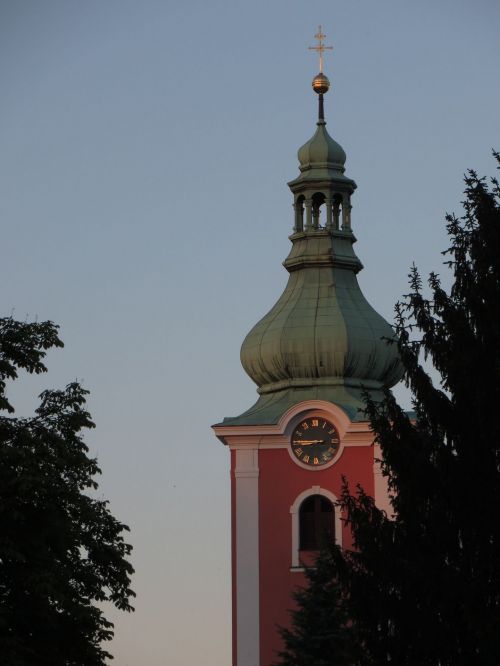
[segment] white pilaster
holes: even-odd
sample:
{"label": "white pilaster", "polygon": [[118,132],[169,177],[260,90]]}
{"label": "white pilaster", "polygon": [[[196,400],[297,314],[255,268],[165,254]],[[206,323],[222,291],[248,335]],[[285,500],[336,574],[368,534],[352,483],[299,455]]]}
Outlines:
{"label": "white pilaster", "polygon": [[236,609],[237,641],[237,666],[260,666],[259,614],[259,540],[258,449],[254,449],[240,449],[236,451],[235,481],[236,489],[235,506],[236,516]]}

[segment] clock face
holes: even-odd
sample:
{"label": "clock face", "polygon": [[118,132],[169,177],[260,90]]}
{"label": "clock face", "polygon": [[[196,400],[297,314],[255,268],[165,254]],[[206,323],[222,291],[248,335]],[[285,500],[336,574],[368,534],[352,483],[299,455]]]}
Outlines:
{"label": "clock face", "polygon": [[340,440],[338,432],[334,425],[330,422],[320,417],[313,416],[305,419],[297,426],[293,432],[291,440],[291,448],[294,455],[301,462],[312,467],[319,467],[330,462],[336,454],[340,445]]}

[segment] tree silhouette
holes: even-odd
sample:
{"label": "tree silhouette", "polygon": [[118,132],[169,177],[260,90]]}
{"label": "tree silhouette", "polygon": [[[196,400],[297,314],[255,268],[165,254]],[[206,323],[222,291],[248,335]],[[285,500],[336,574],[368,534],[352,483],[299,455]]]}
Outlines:
{"label": "tree silhouette", "polygon": [[126,611],[133,610],[129,601],[134,594],[129,586],[133,569],[127,558],[132,548],[123,540],[123,532],[128,529],[111,515],[105,500],[95,498],[96,475],[100,473],[96,460],[88,456],[88,449],[82,438],[82,431],[95,426],[85,408],[86,391],[75,381],[62,390],[45,390],[34,416],[30,418],[13,418],[14,409],[6,395],[7,382],[18,378],[18,369],[33,373],[46,372],[43,360],[49,348],[63,346],[53,322],[21,323],[10,317],[0,319],[0,409],[5,413],[0,416],[0,662],[6,666],[100,666],[111,656],[100,645],[113,637],[113,625],[104,615],[101,604],[107,601]]}
{"label": "tree silhouette", "polygon": [[[405,414],[389,392],[382,404],[367,401],[367,411],[383,457],[382,467],[389,484],[394,515],[386,516],[359,487],[354,494],[345,483],[341,502],[344,515],[353,532],[354,548],[338,554],[342,566],[330,567],[332,600],[326,604],[309,573],[310,588],[297,597],[299,606],[294,615],[294,629],[283,634],[287,651],[297,659],[279,662],[287,666],[313,664],[301,655],[314,653],[305,628],[306,619],[327,608],[321,622],[339,627],[331,648],[326,646],[320,664],[336,664],[335,655],[349,634],[359,653],[353,654],[351,664],[378,664],[455,666],[500,664],[500,522],[497,513],[500,502],[500,442],[498,423],[500,399],[500,189],[496,178],[489,184],[470,170],[465,179],[464,216],[446,216],[451,247],[443,253],[454,280],[448,292],[434,272],[428,279],[430,297],[424,295],[422,279],[415,267],[410,272],[410,292],[396,308],[398,344],[405,371],[405,380],[413,395],[414,415]],[[422,364],[429,359],[439,378],[436,384]],[[320,554],[317,572],[327,566],[329,554]]]}

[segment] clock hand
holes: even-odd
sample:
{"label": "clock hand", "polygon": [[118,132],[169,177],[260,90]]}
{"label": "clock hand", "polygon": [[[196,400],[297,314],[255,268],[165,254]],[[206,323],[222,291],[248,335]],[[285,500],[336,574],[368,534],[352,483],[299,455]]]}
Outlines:
{"label": "clock hand", "polygon": [[324,440],[294,440],[294,442],[292,443],[296,444],[308,446],[308,445],[320,443],[324,443]]}

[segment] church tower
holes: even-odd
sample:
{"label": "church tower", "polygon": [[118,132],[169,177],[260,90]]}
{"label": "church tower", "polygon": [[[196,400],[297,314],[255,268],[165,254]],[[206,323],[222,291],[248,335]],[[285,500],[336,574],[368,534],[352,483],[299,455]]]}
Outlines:
{"label": "church tower", "polygon": [[372,308],[361,292],[356,277],[362,266],[352,247],[356,241],[351,224],[351,199],[357,184],[345,174],[346,152],[326,131],[323,98],[331,85],[322,68],[324,37],[320,28],[317,35],[321,69],[311,85],[318,96],[319,113],[315,133],[298,151],[300,175],[288,183],[293,196],[294,215],[290,252],[283,265],[289,274],[288,284],[275,306],[250,330],[241,347],[241,364],[258,388],[259,400],[240,416],[227,418],[214,427],[215,435],[230,449],[231,463],[233,640],[233,666],[272,666],[282,645],[277,626],[288,626],[293,589],[305,583],[303,566],[314,562],[320,540],[326,533],[340,545],[350,545],[350,531],[343,525],[337,504],[344,475],[353,487],[359,482],[381,507],[387,506],[387,491],[376,461],[380,455],[364,413],[363,393],[368,390],[374,400],[380,399],[384,388],[393,386],[402,376],[396,345],[387,344],[395,335],[390,325]]}

